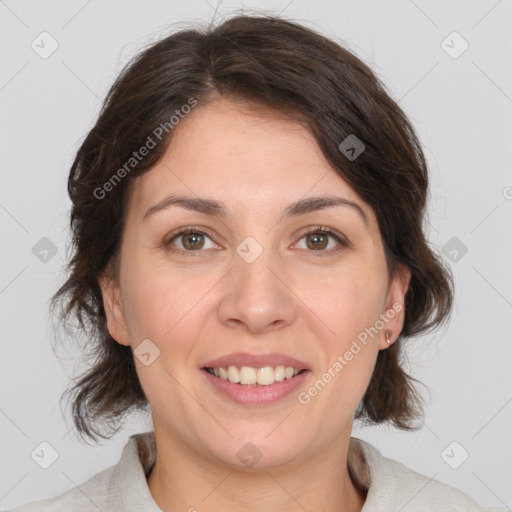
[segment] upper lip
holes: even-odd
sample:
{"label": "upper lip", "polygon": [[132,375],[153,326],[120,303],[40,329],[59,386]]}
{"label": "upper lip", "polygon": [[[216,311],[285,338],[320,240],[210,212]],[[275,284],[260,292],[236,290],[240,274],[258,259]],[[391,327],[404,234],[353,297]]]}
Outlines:
{"label": "upper lip", "polygon": [[232,365],[238,367],[246,366],[256,368],[260,368],[268,366],[273,367],[281,365],[287,367],[292,367],[301,370],[310,369],[309,365],[301,361],[283,354],[276,353],[256,355],[245,353],[233,353],[205,362],[202,366],[202,368],[218,368],[222,367],[226,368]]}

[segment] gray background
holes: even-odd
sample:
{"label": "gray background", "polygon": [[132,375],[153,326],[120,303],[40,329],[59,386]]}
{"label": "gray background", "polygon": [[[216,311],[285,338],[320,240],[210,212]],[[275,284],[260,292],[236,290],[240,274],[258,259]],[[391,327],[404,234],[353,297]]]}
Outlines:
{"label": "gray background", "polygon": [[[355,428],[353,434],[374,444],[384,455],[399,460],[414,470],[460,488],[485,506],[512,506],[512,445],[510,437],[512,418],[512,327],[511,229],[512,225],[512,174],[511,170],[512,58],[512,1],[330,1],[221,2],[215,18],[222,18],[237,8],[263,9],[284,15],[346,42],[347,46],[373,67],[414,123],[424,146],[432,177],[429,230],[431,243],[443,250],[456,276],[457,296],[452,321],[444,331],[411,342],[409,358],[414,375],[428,386],[425,426],[419,432],[405,433],[387,427]],[[66,191],[67,173],[78,145],[94,122],[104,96],[123,64],[144,45],[168,34],[183,20],[209,21],[215,14],[214,0],[194,0],[184,4],[166,1],[8,1],[0,2],[1,65],[0,76],[1,139],[0,216],[1,253],[0,277],[1,350],[0,365],[0,504],[5,508],[58,494],[117,461],[129,434],[152,429],[149,420],[138,416],[108,444],[94,447],[80,444],[71,429],[68,408],[62,415],[58,398],[80,366],[72,343],[59,362],[50,345],[57,333],[48,312],[48,299],[64,278],[63,268],[68,255],[67,217],[70,205]],[[53,445],[59,457],[48,469],[41,469],[30,456],[43,440]],[[56,51],[44,60],[31,46],[48,52],[52,43],[45,31],[59,44]],[[470,45],[460,56],[465,41]],[[461,465],[466,450],[469,456]]]}

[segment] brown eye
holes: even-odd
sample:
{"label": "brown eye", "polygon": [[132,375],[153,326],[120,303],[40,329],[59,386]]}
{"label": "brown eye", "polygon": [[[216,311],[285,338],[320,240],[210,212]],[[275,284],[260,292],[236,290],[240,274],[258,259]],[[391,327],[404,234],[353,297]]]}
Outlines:
{"label": "brown eye", "polygon": [[[303,234],[300,240],[301,242],[304,238],[306,242],[306,245],[305,249],[310,252],[314,251],[318,252],[318,256],[327,256],[336,252],[344,248],[350,248],[351,244],[340,234],[328,228],[325,228],[321,226],[317,226],[309,229],[307,232]],[[335,241],[334,245],[330,245],[331,240]]]}
{"label": "brown eye", "polygon": [[203,234],[195,232],[191,233],[187,233],[182,235],[182,243],[185,249],[190,250],[197,249],[201,249],[204,244],[204,239]]}
{"label": "brown eye", "polygon": [[328,244],[328,238],[330,238],[323,233],[312,233],[314,234],[309,234],[305,236],[307,243],[308,248],[315,250],[325,249]]}
{"label": "brown eye", "polygon": [[[216,246],[208,235],[196,229],[186,228],[171,236],[164,244],[165,248],[171,251],[186,253],[199,252],[203,249],[215,248]],[[209,239],[211,246],[206,245]]]}

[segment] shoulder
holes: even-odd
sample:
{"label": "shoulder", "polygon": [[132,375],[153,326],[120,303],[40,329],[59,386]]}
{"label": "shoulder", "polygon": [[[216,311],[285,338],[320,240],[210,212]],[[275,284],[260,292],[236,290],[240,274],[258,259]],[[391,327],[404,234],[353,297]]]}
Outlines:
{"label": "shoulder", "polygon": [[103,510],[108,510],[111,497],[110,491],[112,488],[112,479],[115,466],[111,466],[80,485],[52,498],[32,502],[9,510],[8,512],[67,512],[78,510],[85,512]]}
{"label": "shoulder", "polygon": [[124,447],[121,457],[118,463],[98,473],[85,482],[53,498],[32,502],[10,510],[9,512],[69,512],[78,511],[82,512],[116,510],[139,512],[140,510],[155,511],[160,511],[152,497],[148,488],[145,475],[154,462],[156,455],[156,446],[153,431],[132,435]]}
{"label": "shoulder", "polygon": [[[363,512],[402,510],[404,512],[450,511],[471,512],[480,512],[493,510],[480,507],[472,498],[460,490],[414,471],[398,461],[383,456],[378,449],[367,442],[356,438],[351,438],[350,448],[356,469],[356,478],[361,478],[363,486],[368,489],[365,505]],[[358,466],[356,461],[362,459],[363,463]]]}

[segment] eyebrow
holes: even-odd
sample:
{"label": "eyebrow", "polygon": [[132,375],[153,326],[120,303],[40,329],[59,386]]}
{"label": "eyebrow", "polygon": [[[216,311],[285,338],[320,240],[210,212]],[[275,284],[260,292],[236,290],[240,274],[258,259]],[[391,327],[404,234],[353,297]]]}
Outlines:
{"label": "eyebrow", "polygon": [[[160,211],[176,206],[203,214],[215,216],[224,219],[229,217],[227,208],[225,204],[216,200],[205,198],[195,198],[170,194],[162,200],[149,208],[145,213],[142,220],[144,221],[151,216]],[[311,197],[291,203],[285,207],[282,219],[294,217],[329,208],[342,206],[351,208],[358,213],[368,227],[368,220],[367,216],[361,207],[357,203],[342,197],[330,195],[323,195],[321,196]]]}

